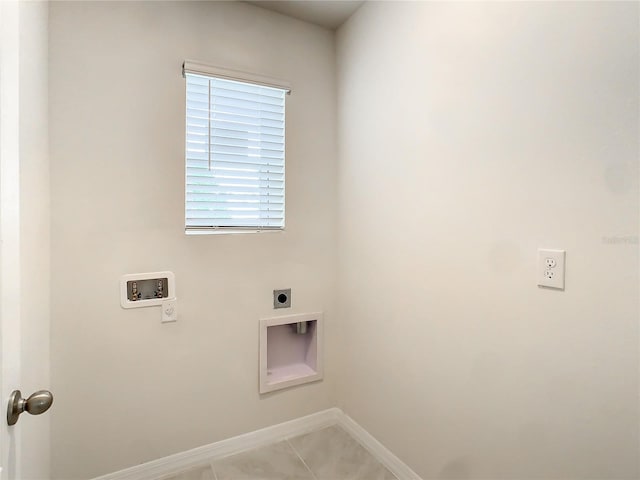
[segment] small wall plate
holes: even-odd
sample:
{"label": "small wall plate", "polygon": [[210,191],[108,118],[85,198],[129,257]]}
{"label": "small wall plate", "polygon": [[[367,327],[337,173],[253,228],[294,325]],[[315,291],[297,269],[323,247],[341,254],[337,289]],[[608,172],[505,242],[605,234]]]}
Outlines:
{"label": "small wall plate", "polygon": [[291,308],[291,288],[287,289],[273,290],[273,301],[274,309],[285,308]]}
{"label": "small wall plate", "polygon": [[[175,298],[175,277],[173,273],[168,271],[132,274],[122,275],[120,282],[121,307],[126,309],[161,305],[162,301]],[[166,279],[167,288],[162,298],[147,298],[134,301],[129,300],[128,295],[128,282],[137,281],[149,280],[152,279]]]}
{"label": "small wall plate", "polygon": [[[264,318],[260,320],[259,385],[259,390],[261,394],[323,379],[324,370],[323,365],[323,315],[320,311],[314,313],[287,315],[278,317]],[[301,323],[306,323],[308,328],[304,334],[299,334],[291,327]]]}

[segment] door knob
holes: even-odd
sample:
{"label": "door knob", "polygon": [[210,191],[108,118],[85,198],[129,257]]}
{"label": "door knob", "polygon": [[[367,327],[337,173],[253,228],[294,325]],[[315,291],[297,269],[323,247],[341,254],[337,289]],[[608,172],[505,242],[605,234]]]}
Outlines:
{"label": "door knob", "polygon": [[51,392],[46,390],[41,390],[34,393],[26,399],[23,399],[20,390],[14,390],[11,395],[8,402],[7,419],[8,425],[13,425],[17,422],[20,415],[25,411],[33,415],[38,415],[43,413],[49,409],[53,402],[53,396]]}

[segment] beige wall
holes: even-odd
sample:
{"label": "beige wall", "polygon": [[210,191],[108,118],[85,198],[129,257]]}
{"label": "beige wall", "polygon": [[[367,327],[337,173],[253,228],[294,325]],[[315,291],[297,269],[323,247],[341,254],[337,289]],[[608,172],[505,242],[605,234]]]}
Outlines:
{"label": "beige wall", "polygon": [[[49,21],[52,293],[52,378],[57,404],[51,414],[53,479],[88,478],[333,406],[337,403],[425,478],[638,478],[638,464],[638,108],[638,4],[628,3],[366,3],[337,34],[339,170],[335,159],[335,64],[333,35],[328,31],[237,2],[119,3],[52,2]],[[183,232],[184,84],[178,67],[187,58],[289,79],[295,89],[287,104],[287,232],[278,234],[186,237]],[[293,287],[293,312],[324,310],[326,322],[326,378],[323,382],[261,397],[257,394],[258,318],[271,315],[271,289]],[[180,318],[177,324],[161,325],[157,308],[121,310],[117,284],[121,274],[164,269],[176,273]],[[535,286],[535,254],[538,247],[567,249],[567,289],[562,293]],[[339,330],[336,324],[336,287],[342,288]],[[335,226],[337,206],[340,210],[338,246]]]}
{"label": "beige wall", "polygon": [[[490,479],[554,478],[638,478],[638,332],[638,94],[638,3],[451,3],[366,3],[338,32],[339,201],[341,320],[344,377],[339,392],[345,410],[425,478]],[[567,249],[566,291],[543,290],[536,286],[535,263],[537,247]]]}
{"label": "beige wall", "polygon": [[[52,229],[52,379],[58,402],[52,420],[52,463],[54,479],[88,478],[300,416],[333,406],[335,293],[335,64],[333,35],[329,31],[237,2],[120,3],[52,2],[50,13],[50,129]],[[187,58],[290,80],[294,92],[287,100],[287,229],[283,234],[187,236],[183,233],[184,157],[184,83],[179,66]],[[261,397],[258,393],[258,318],[272,315],[272,288],[293,288],[293,312],[325,311],[327,364],[325,381]],[[168,269],[176,273],[179,322],[161,325],[159,308],[122,310],[119,303],[119,279],[122,274]]]}

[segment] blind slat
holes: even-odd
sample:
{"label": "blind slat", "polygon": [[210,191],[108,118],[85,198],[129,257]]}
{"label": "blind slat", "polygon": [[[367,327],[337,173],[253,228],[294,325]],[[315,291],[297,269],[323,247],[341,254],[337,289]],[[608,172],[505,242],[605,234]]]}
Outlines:
{"label": "blind slat", "polygon": [[211,201],[229,202],[251,202],[255,203],[265,202],[269,204],[274,203],[283,203],[284,195],[282,191],[279,192],[274,189],[270,189],[270,191],[261,191],[257,188],[255,192],[246,192],[236,191],[232,189],[226,190],[215,187],[217,186],[199,185],[191,185],[187,191],[187,196],[199,196],[199,198],[205,198]]}
{"label": "blind slat", "polygon": [[223,96],[230,99],[253,102],[268,105],[284,105],[284,96],[267,96],[265,95],[222,88],[213,88],[209,89],[205,87],[201,88],[194,88],[188,93],[187,100],[192,100],[196,101],[209,102],[209,93],[219,96]]}
{"label": "blind slat", "polygon": [[[267,134],[279,136],[284,136],[284,123],[278,126],[241,124],[236,122],[229,122],[226,124],[221,124],[221,122],[215,122],[216,127],[219,127],[220,130],[224,130],[234,132],[239,135],[254,135]],[[206,133],[211,127],[209,118],[201,118],[187,117],[188,127],[189,129],[193,128],[204,129]]]}
{"label": "blind slat", "polygon": [[192,149],[199,149],[209,145],[222,148],[227,146],[237,148],[252,149],[256,150],[261,149],[280,152],[284,151],[284,144],[266,140],[254,139],[249,140],[234,138],[227,138],[214,135],[197,134],[191,133],[187,138],[187,150]]}
{"label": "blind slat", "polygon": [[282,131],[280,134],[274,135],[266,133],[254,132],[249,132],[227,129],[212,129],[210,130],[206,127],[193,126],[189,130],[187,137],[188,142],[190,139],[207,141],[207,136],[219,137],[223,137],[232,141],[247,141],[251,142],[260,141],[283,144]]}
{"label": "blind slat", "polygon": [[224,153],[215,153],[208,154],[206,150],[202,151],[193,151],[187,151],[187,162],[191,159],[196,160],[207,160],[211,159],[212,161],[229,162],[248,163],[259,165],[268,165],[270,164],[284,166],[284,154],[276,155],[275,154],[269,155],[264,154],[262,155],[247,154],[226,152]]}
{"label": "blind slat", "polygon": [[273,164],[264,163],[260,164],[235,162],[234,161],[218,160],[212,156],[210,162],[204,154],[204,158],[196,159],[191,159],[186,163],[187,167],[213,169],[217,170],[214,175],[233,175],[234,172],[241,172],[244,174],[262,175],[275,174],[284,174],[284,165],[282,162],[278,164],[272,163]]}
{"label": "blind slat", "polygon": [[254,205],[238,203],[231,205],[231,202],[226,202],[222,205],[216,202],[208,202],[202,201],[200,202],[189,202],[187,209],[189,211],[198,211],[200,210],[213,211],[246,213],[248,214],[254,212],[266,212],[271,213],[278,212],[283,213],[283,208],[263,208],[258,205]]}
{"label": "blind slat", "polygon": [[[237,194],[232,191],[226,192],[221,192],[218,188],[211,186],[200,189],[196,186],[186,192],[186,202],[200,202],[231,203],[245,204],[248,203],[256,204],[262,208],[268,209],[275,205],[280,205],[284,204],[284,190],[270,189],[270,191],[255,192],[242,194]],[[270,202],[266,202],[269,198]]]}
{"label": "blind slat", "polygon": [[[276,196],[276,194],[273,187],[263,186],[265,187],[246,185],[209,185],[211,188],[206,192],[200,192],[203,193],[222,195],[236,195],[240,198],[267,196]],[[281,186],[275,188],[282,190]],[[280,191],[277,195],[281,195]]]}

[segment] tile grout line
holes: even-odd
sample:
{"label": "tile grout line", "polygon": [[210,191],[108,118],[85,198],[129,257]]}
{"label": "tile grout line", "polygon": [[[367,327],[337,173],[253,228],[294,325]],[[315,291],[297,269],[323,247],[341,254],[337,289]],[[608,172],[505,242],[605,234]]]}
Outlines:
{"label": "tile grout line", "polygon": [[313,479],[313,480],[317,480],[317,478],[314,473],[302,457],[289,440],[288,438],[285,440],[290,447],[301,461],[311,474]]}

